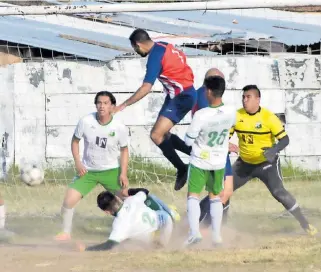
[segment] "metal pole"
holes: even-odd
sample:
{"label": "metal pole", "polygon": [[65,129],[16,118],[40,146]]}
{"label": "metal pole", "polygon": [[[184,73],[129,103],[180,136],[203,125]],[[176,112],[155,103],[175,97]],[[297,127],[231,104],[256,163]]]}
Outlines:
{"label": "metal pole", "polygon": [[215,10],[234,9],[257,8],[267,8],[288,7],[311,6],[321,5],[321,0],[246,0],[241,2],[240,0],[230,0],[228,1],[193,2],[160,3],[132,3],[122,4],[84,5],[79,6],[75,5],[40,6],[18,6],[0,7],[0,16],[5,15],[34,15],[57,14],[69,14],[92,13],[128,12],[140,12],[163,11],[176,11],[199,10]]}

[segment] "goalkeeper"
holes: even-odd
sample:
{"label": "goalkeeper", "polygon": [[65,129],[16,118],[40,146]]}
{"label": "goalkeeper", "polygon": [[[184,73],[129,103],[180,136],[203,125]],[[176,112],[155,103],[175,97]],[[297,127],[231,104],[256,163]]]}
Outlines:
{"label": "goalkeeper", "polygon": [[[240,155],[233,167],[233,185],[234,191],[241,187],[253,178],[258,178],[267,186],[273,197],[285,207],[296,219],[304,230],[310,235],[316,235],[317,229],[310,224],[303,214],[295,198],[284,188],[279,156],[278,153],[284,149],[289,143],[289,138],[281,122],[277,116],[265,108],[260,107],[260,102],[261,94],[259,88],[255,85],[248,85],[243,88],[243,108],[239,109],[237,113],[237,119],[234,127],[231,131],[230,135],[231,137],[235,131],[239,139]],[[224,212],[226,217],[229,203],[226,203]],[[275,144],[275,138],[279,141]]]}
{"label": "goalkeeper", "polygon": [[[79,251],[100,251],[111,250],[117,245],[128,239],[134,240],[149,244],[154,240],[155,232],[159,230],[159,242],[164,246],[166,246],[170,240],[173,228],[173,222],[179,220],[179,216],[175,209],[170,208],[154,195],[150,194],[148,189],[129,189],[127,194],[131,195],[123,201],[118,197],[108,191],[104,191],[98,195],[97,200],[98,207],[107,214],[109,214],[115,217],[112,226],[112,230],[107,241],[100,244],[88,247],[79,244]],[[149,204],[149,207],[145,204]]]}

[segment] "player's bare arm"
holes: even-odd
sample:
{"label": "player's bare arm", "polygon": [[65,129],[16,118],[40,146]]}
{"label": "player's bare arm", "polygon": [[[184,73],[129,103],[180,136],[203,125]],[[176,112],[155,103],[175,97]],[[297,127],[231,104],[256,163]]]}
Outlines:
{"label": "player's bare arm", "polygon": [[129,156],[128,148],[127,146],[125,147],[121,147],[120,150],[120,163],[121,173],[119,178],[121,185],[123,188],[127,188],[129,183],[127,175],[128,168]]}
{"label": "player's bare arm", "polygon": [[83,164],[82,163],[80,158],[79,149],[79,145],[80,139],[73,135],[71,143],[71,149],[72,155],[74,159],[75,165],[75,167],[79,176],[82,176],[86,174],[87,170]]}
{"label": "player's bare arm", "polygon": [[152,88],[152,84],[144,82],[138,90],[128,99],[120,105],[116,107],[115,108],[115,112],[121,111],[126,108],[126,107],[136,103],[137,102],[143,98],[149,93],[151,92]]}

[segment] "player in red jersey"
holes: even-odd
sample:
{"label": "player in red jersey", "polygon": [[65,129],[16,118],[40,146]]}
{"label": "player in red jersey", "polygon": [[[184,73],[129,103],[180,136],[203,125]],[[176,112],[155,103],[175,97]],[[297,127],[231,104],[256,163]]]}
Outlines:
{"label": "player in red jersey", "polygon": [[[162,83],[166,97],[156,122],[152,128],[150,136],[152,140],[162,151],[165,157],[173,164],[177,171],[175,186],[175,190],[180,190],[184,185],[187,179],[187,166],[180,158],[176,152],[173,143],[178,136],[169,133],[172,127],[181,121],[184,117],[193,107],[196,101],[197,96],[194,87],[194,77],[192,69],[187,65],[185,53],[177,49],[171,44],[163,42],[156,42],[152,41],[147,32],[141,29],[137,29],[130,35],[129,39],[133,48],[140,56],[144,57],[148,56],[146,75],[140,88],[129,98],[115,109],[115,112],[122,110],[126,107],[135,103],[147,95],[152,89],[153,85],[157,79]],[[187,150],[180,150],[187,154],[191,151],[186,147]]]}

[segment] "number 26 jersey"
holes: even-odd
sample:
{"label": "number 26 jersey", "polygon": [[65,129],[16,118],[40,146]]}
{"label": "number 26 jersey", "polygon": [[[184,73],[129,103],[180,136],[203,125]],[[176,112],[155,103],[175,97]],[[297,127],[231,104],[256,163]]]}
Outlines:
{"label": "number 26 jersey", "polygon": [[186,134],[186,140],[188,145],[188,139],[194,140],[192,147],[192,150],[190,158],[190,163],[199,168],[205,170],[215,170],[222,169],[225,167],[229,144],[229,132],[232,126],[234,126],[236,118],[236,108],[222,104],[220,106],[214,107],[207,107],[199,110],[195,113],[190,126],[189,127]]}

